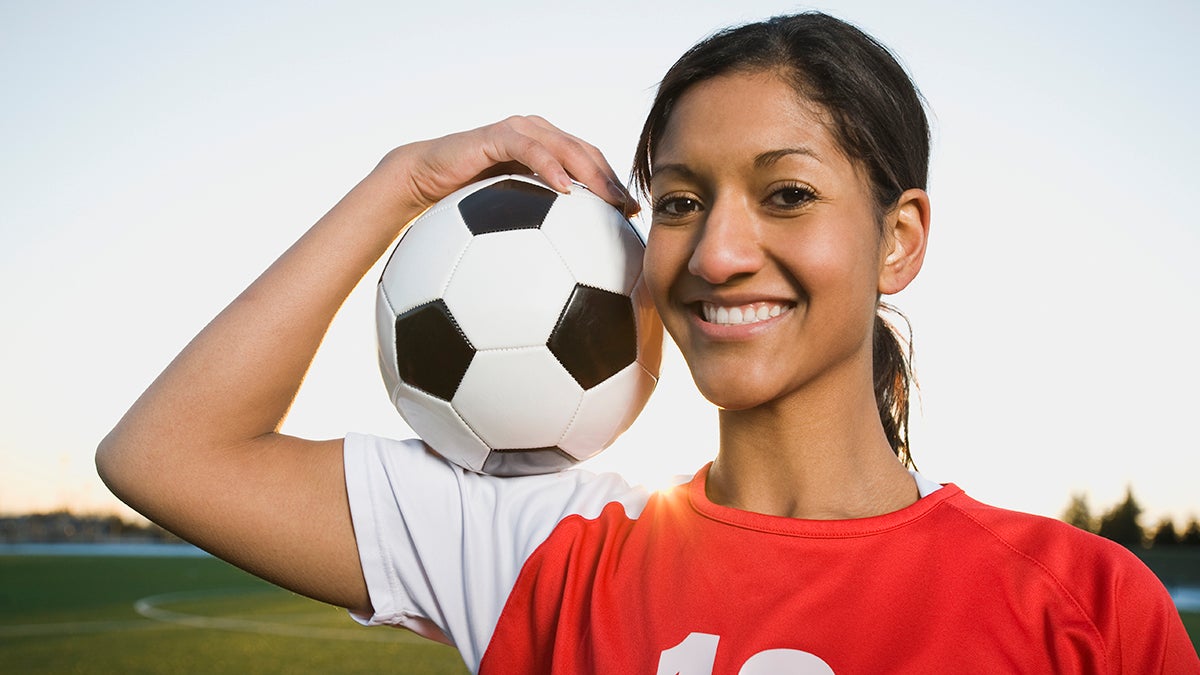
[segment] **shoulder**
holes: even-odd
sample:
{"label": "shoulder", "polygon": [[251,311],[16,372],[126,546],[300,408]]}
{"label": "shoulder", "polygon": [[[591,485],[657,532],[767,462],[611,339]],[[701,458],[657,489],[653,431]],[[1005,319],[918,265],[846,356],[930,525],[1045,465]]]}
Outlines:
{"label": "shoulder", "polygon": [[502,478],[471,472],[443,459],[418,439],[398,440],[350,433],[343,443],[347,493],[360,560],[374,612],[358,618],[366,623],[400,625],[427,636],[443,636],[455,644],[468,664],[478,663],[518,576],[528,567],[531,555],[567,524],[583,519],[599,522],[619,521],[619,517],[636,518],[645,504],[647,491],[632,487],[615,474],[597,474],[575,468],[552,474]]}
{"label": "shoulder", "polygon": [[1030,617],[1052,618],[1054,636],[1073,635],[1097,645],[1109,672],[1195,672],[1200,665],[1174,603],[1160,580],[1133,552],[1116,543],[1057,520],[996,507],[975,501],[953,485],[942,501],[939,539],[953,539],[955,566],[963,573],[983,579],[1006,598],[1004,602]]}
{"label": "shoulder", "polygon": [[472,472],[445,460],[418,439],[397,440],[360,434],[348,434],[345,443],[348,488],[352,493],[359,492],[389,499],[395,498],[426,506],[450,501],[459,503],[467,510],[479,510],[492,519],[497,509],[525,511],[542,526],[573,515],[594,518],[609,504],[618,502],[631,517],[636,517],[647,501],[648,491],[638,486],[631,486],[617,474],[597,473],[575,468],[553,473],[503,478]]}
{"label": "shoulder", "polygon": [[1177,610],[1163,583],[1132,551],[1110,540],[1050,518],[999,508],[978,502],[960,492],[944,504],[963,523],[961,532],[975,531],[964,537],[963,544],[975,546],[1004,570],[1002,582],[1043,607],[1052,604],[1083,619],[1105,647],[1109,662],[1138,671],[1159,672],[1155,662],[1188,663],[1195,661]]}
{"label": "shoulder", "polygon": [[1156,591],[1163,589],[1161,583],[1137,556],[1128,549],[1112,541],[1055,519],[993,506],[975,500],[964,493],[959,492],[944,504],[962,522],[961,526],[996,555],[1018,565],[1024,565],[1040,570],[1071,596],[1090,596],[1095,603],[1096,592],[1117,593],[1149,588]]}
{"label": "shoulder", "polygon": [[977,531],[977,536],[989,538],[1012,553],[1057,574],[1076,571],[1081,565],[1092,570],[1107,570],[1131,572],[1139,576],[1150,571],[1131,551],[1112,541],[1052,518],[1011,510],[982,503],[960,491],[944,504]]}

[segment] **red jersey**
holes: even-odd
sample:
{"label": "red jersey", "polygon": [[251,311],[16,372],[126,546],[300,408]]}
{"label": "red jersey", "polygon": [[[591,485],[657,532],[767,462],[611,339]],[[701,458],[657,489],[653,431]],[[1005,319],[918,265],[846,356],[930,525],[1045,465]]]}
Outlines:
{"label": "red jersey", "polygon": [[426,452],[420,445],[351,435],[346,442],[347,477],[356,534],[375,613],[363,622],[400,625],[456,643],[470,667],[482,673],[653,673],[671,675],[798,673],[1200,673],[1200,663],[1169,596],[1157,578],[1132,554],[1116,544],[1053,520],[979,504],[954,485],[939,487],[916,476],[923,497],[906,509],[873,518],[818,522],[764,515],[718,506],[705,498],[705,468],[688,483],[655,494],[632,489],[614,478],[577,472],[503,480],[464,472]]}

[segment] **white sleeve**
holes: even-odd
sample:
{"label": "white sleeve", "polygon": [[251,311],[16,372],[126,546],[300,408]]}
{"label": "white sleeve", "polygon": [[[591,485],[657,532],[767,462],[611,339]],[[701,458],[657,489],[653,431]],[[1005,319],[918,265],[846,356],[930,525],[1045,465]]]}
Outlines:
{"label": "white sleeve", "polygon": [[523,563],[563,518],[575,514],[594,519],[608,502],[621,502],[630,518],[638,516],[648,496],[644,490],[631,488],[615,474],[596,475],[579,470],[516,478],[498,478],[465,471],[434,454],[419,440],[399,441],[351,433],[345,440],[344,458],[349,502],[360,558],[373,609],[371,616],[355,616],[362,624],[403,626],[429,638],[447,640],[458,648],[470,669],[476,670]]}

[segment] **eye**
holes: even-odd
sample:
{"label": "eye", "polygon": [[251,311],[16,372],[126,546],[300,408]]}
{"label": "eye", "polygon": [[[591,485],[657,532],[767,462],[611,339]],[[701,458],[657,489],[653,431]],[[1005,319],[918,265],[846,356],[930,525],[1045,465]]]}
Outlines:
{"label": "eye", "polygon": [[700,210],[701,206],[699,201],[690,197],[681,195],[667,195],[654,202],[653,209],[654,215],[669,218],[679,218],[691,214]]}
{"label": "eye", "polygon": [[804,206],[818,197],[813,190],[803,185],[791,185],[778,189],[769,195],[767,200],[771,206],[784,209],[793,209]]}

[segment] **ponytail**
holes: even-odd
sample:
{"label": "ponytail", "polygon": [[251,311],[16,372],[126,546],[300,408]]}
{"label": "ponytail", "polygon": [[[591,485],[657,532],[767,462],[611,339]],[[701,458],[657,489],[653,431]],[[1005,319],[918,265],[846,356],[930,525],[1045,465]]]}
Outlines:
{"label": "ponytail", "polygon": [[[875,316],[873,346],[873,367],[875,396],[882,424],[891,447],[903,465],[909,468],[916,468],[910,452],[908,437],[908,423],[911,385],[915,382],[911,366],[912,355],[911,326],[905,316],[894,307],[885,303],[880,303],[880,311]],[[888,312],[900,317],[908,328],[909,338],[904,338],[893,324],[883,317],[883,312]]]}

